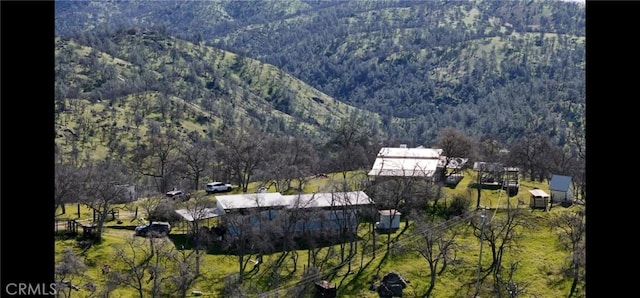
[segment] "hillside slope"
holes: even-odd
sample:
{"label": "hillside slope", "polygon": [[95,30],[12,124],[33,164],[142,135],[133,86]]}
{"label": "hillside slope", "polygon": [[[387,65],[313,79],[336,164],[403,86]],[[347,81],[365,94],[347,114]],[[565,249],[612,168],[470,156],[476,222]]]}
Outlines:
{"label": "hillside slope", "polygon": [[90,148],[95,152],[103,152],[110,146],[126,147],[141,141],[147,131],[167,127],[175,127],[185,139],[191,134],[206,135],[213,139],[225,128],[244,123],[258,128],[266,133],[291,135],[317,140],[325,139],[328,132],[344,118],[354,114],[365,115],[372,126],[380,126],[379,116],[365,112],[338,101],[273,66],[229,52],[167,36],[151,30],[134,28],[99,39],[80,41],[56,38],[56,117],[57,143],[67,151]]}
{"label": "hillside slope", "polygon": [[[72,35],[83,30],[102,31],[104,27],[127,28],[133,25],[158,27],[173,35],[209,44],[272,64],[296,77],[335,99],[383,115],[384,131],[396,138],[402,138],[418,144],[431,143],[440,129],[446,126],[457,126],[473,135],[494,137],[510,143],[529,132],[542,132],[550,136],[555,143],[565,144],[567,129],[582,129],[585,105],[585,6],[578,3],[559,1],[289,1],[194,1],[190,2],[108,1],[97,3],[66,3],[56,7],[56,30],[59,35]],[[407,118],[401,129],[387,124],[397,124],[395,117]]]}

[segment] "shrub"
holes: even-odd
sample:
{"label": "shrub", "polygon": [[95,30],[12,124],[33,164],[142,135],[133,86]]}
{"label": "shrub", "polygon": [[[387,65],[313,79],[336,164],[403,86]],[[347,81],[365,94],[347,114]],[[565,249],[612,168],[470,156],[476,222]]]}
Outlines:
{"label": "shrub", "polygon": [[180,217],[175,211],[175,203],[171,200],[165,199],[158,203],[157,207],[148,216],[148,221],[161,221],[173,223],[179,221]]}
{"label": "shrub", "polygon": [[456,195],[452,200],[450,205],[447,206],[445,214],[446,214],[447,219],[452,217],[461,215],[467,212],[468,208],[468,205],[469,207],[471,202],[470,199],[466,196],[460,195]]}

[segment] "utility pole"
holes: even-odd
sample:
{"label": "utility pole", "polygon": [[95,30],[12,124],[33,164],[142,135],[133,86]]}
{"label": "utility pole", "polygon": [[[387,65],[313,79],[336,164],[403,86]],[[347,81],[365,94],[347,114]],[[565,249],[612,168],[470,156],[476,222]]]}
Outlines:
{"label": "utility pole", "polygon": [[474,296],[474,298],[478,297],[480,282],[481,265],[482,251],[483,246],[484,230],[486,219],[486,207],[483,207],[483,212],[481,216],[482,222],[481,230],[480,245],[480,249],[478,265],[477,276],[476,288]]}

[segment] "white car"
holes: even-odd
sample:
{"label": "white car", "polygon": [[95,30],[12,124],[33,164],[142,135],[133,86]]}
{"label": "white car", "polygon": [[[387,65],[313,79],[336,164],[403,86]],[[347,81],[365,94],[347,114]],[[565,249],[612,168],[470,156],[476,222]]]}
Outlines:
{"label": "white car", "polygon": [[221,182],[212,182],[207,184],[205,189],[208,194],[210,194],[220,192],[228,192],[232,190],[232,185],[230,184],[225,183]]}

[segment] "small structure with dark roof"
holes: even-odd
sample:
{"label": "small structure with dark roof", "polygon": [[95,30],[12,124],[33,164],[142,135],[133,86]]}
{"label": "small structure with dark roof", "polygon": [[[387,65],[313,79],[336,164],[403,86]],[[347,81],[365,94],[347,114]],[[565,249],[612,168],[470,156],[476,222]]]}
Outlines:
{"label": "small structure with dark roof", "polygon": [[337,291],[336,286],[332,284],[325,280],[322,280],[315,283],[315,287],[316,291],[315,292],[314,297],[332,298],[337,297]]}
{"label": "small structure with dark roof", "polygon": [[377,287],[377,291],[380,297],[388,298],[395,297],[403,297],[403,289],[407,287],[408,281],[404,280],[398,273],[394,272],[390,272],[385,275],[382,279],[379,286]]}

